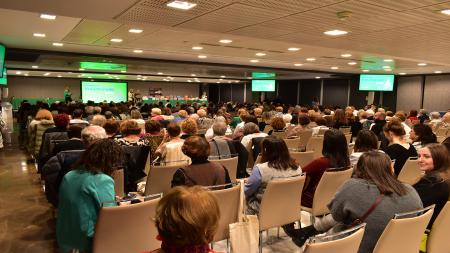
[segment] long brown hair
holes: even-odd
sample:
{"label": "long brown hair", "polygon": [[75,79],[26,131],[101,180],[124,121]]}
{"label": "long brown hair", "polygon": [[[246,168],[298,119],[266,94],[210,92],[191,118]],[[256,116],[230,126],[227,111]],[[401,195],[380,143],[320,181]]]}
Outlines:
{"label": "long brown hair", "polygon": [[324,132],[324,137],[322,153],[324,157],[328,158],[330,160],[330,164],[333,168],[337,168],[348,167],[350,164],[349,158],[347,141],[344,134],[340,131],[336,129],[331,129]]}
{"label": "long brown hair", "polygon": [[424,148],[428,148],[430,150],[431,156],[433,160],[433,168],[432,172],[439,174],[440,177],[444,179],[448,179],[449,177],[448,172],[449,174],[450,166],[450,155],[447,149],[444,145],[440,144],[429,144],[424,147]]}
{"label": "long brown hair", "polygon": [[290,156],[289,151],[286,144],[283,139],[273,136],[268,136],[263,139],[262,144],[262,162],[268,162],[268,165],[278,170],[284,170],[291,169],[296,170],[298,167],[298,165],[294,159]]}
{"label": "long brown hair", "polygon": [[361,155],[356,166],[354,176],[368,181],[376,185],[380,192],[381,193],[388,194],[395,193],[401,196],[405,195],[407,192],[405,186],[399,181],[395,177],[393,173],[392,168],[391,161],[388,155],[377,151],[370,151]]}

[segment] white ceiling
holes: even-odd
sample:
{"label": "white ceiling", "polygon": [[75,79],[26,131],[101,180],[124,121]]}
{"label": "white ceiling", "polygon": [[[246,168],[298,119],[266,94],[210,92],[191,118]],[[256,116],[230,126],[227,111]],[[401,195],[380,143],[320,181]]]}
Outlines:
{"label": "white ceiling", "polygon": [[[450,72],[450,16],[443,15],[439,11],[450,7],[450,1],[434,0],[190,0],[198,5],[189,11],[178,10],[166,7],[167,0],[85,0],[71,1],[51,0],[41,1],[16,0],[0,2],[0,41],[10,47],[104,55],[243,65],[301,70],[323,71],[341,73],[360,73],[363,68],[376,73],[405,73],[410,74],[431,73],[435,71]],[[349,31],[348,35],[337,37],[326,36],[322,32],[334,29]],[[40,13],[56,14],[57,18],[53,21],[39,19]],[[344,20],[337,19],[336,12],[351,11],[351,16]],[[140,34],[130,34],[128,28],[140,28],[145,31]],[[31,35],[36,32],[45,33],[47,38],[36,38]],[[231,44],[219,44],[220,39],[233,39]],[[64,42],[64,47],[53,47],[51,42]],[[110,38],[122,38],[122,43],[111,43]],[[200,51],[193,51],[192,46],[201,45],[204,49]],[[300,47],[301,51],[289,52],[288,47]],[[392,66],[393,72],[384,71],[382,66]],[[258,52],[267,53],[262,58],[254,55]],[[134,48],[143,50],[142,54],[133,53]],[[394,63],[385,63],[382,59],[394,59]],[[350,58],[340,57],[344,53],[353,54]],[[305,60],[309,57],[317,58],[313,63]],[[198,59],[198,54],[206,55],[207,59]],[[425,67],[417,66],[422,62],[428,63]],[[258,59],[259,63],[251,63],[251,59]],[[356,61],[357,65],[347,65],[351,61]],[[293,65],[302,62],[302,67]]]}

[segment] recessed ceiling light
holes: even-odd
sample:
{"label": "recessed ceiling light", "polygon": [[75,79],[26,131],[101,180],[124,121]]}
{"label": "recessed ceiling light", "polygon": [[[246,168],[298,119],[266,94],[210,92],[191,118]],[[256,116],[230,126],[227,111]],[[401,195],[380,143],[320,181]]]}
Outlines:
{"label": "recessed ceiling light", "polygon": [[347,58],[353,56],[351,54],[345,53],[346,54],[341,54],[341,57]]}
{"label": "recessed ceiling light", "polygon": [[356,62],[348,62],[348,65],[356,65],[358,63]]}
{"label": "recessed ceiling light", "polygon": [[443,71],[434,71],[434,73],[439,74],[443,73],[441,72]]}
{"label": "recessed ceiling light", "polygon": [[393,62],[393,59],[384,59],[384,62]]}
{"label": "recessed ceiling light", "polygon": [[295,63],[294,66],[303,66],[303,64],[301,63]]}
{"label": "recessed ceiling light", "polygon": [[56,16],[55,15],[45,14],[40,14],[40,17],[41,19],[54,20],[56,19]]}
{"label": "recessed ceiling light", "polygon": [[324,32],[325,35],[333,36],[337,36],[349,34],[348,33],[347,31],[339,30],[331,30],[329,31]]}
{"label": "recessed ceiling light", "polygon": [[427,66],[427,63],[419,63],[416,65],[421,66]]}
{"label": "recessed ceiling light", "polygon": [[300,49],[301,48],[292,47],[287,49],[289,50],[287,51],[299,51]]}
{"label": "recessed ceiling light", "polygon": [[333,70],[336,70],[340,68],[336,66],[334,66],[330,68]]}
{"label": "recessed ceiling light", "polygon": [[201,50],[204,48],[200,46],[193,46],[192,49],[195,50]]}
{"label": "recessed ceiling light", "polygon": [[42,33],[33,33],[33,36],[36,37],[40,37],[41,38],[46,37],[46,34]]}
{"label": "recessed ceiling light", "polygon": [[38,69],[40,67],[36,65],[33,65],[32,68],[34,69]]}
{"label": "recessed ceiling light", "polygon": [[134,53],[143,53],[143,50],[137,49],[133,50]]}
{"label": "recessed ceiling light", "polygon": [[265,53],[260,52],[255,54],[257,56],[264,56],[267,54]]}
{"label": "recessed ceiling light", "polygon": [[219,79],[221,81],[224,79],[221,79],[223,78]]}
{"label": "recessed ceiling light", "polygon": [[18,75],[21,75],[23,73],[20,71],[16,71],[17,76]]}
{"label": "recessed ceiling light", "polygon": [[402,72],[403,73],[399,73],[399,75],[406,75],[406,73]]}
{"label": "recessed ceiling light", "polygon": [[389,68],[383,70],[386,71],[388,72],[393,70]]}
{"label": "recessed ceiling light", "polygon": [[221,39],[223,40],[219,40],[219,42],[224,44],[228,44],[232,42],[232,40],[226,39]]}
{"label": "recessed ceiling light", "polygon": [[61,43],[55,42],[51,44],[54,46],[56,46],[61,47],[65,44]]}
{"label": "recessed ceiling light", "polygon": [[52,73],[46,72],[48,73],[43,74],[44,76],[48,76]]}
{"label": "recessed ceiling light", "polygon": [[227,76],[222,75],[219,77],[224,78]]}
{"label": "recessed ceiling light", "polygon": [[122,73],[126,73],[128,71],[124,70],[119,71]]}
{"label": "recessed ceiling light", "polygon": [[182,1],[177,0],[167,3],[167,6],[170,7],[178,9],[187,10],[188,10],[196,6],[198,4],[188,2],[186,1]]}
{"label": "recessed ceiling light", "polygon": [[446,15],[450,15],[450,9],[445,9],[440,11],[441,13]]}
{"label": "recessed ceiling light", "polygon": [[159,75],[163,75],[165,73],[161,72],[156,73]]}
{"label": "recessed ceiling light", "polygon": [[187,80],[187,82],[193,82],[191,80]]}
{"label": "recessed ceiling light", "polygon": [[361,70],[366,73],[369,72],[370,72],[370,70],[364,69],[365,70]]}
{"label": "recessed ceiling light", "polygon": [[118,38],[113,38],[109,41],[119,43],[123,41],[122,39]]}
{"label": "recessed ceiling light", "polygon": [[315,61],[317,59],[313,58],[307,58],[306,61]]}
{"label": "recessed ceiling light", "polygon": [[134,28],[127,30],[131,33],[138,33],[136,34],[141,33],[144,31],[142,29]]}
{"label": "recessed ceiling light", "polygon": [[29,74],[27,73],[25,73],[24,76],[29,76]]}
{"label": "recessed ceiling light", "polygon": [[86,69],[80,68],[79,69],[80,71],[84,71]]}
{"label": "recessed ceiling light", "polygon": [[391,67],[392,66],[388,66],[386,65],[381,68],[386,69],[390,69]]}
{"label": "recessed ceiling light", "polygon": [[218,83],[222,83],[219,81],[215,82]]}
{"label": "recessed ceiling light", "polygon": [[192,77],[195,77],[197,75],[195,74],[191,74]]}
{"label": "recessed ceiling light", "polygon": [[314,77],[317,79],[318,79],[322,78],[319,76]]}
{"label": "recessed ceiling light", "polygon": [[258,63],[259,61],[260,60],[253,59],[249,61],[253,63]]}
{"label": "recessed ceiling light", "polygon": [[208,57],[205,55],[198,55],[198,58],[204,59]]}
{"label": "recessed ceiling light", "polygon": [[59,75],[56,77],[60,78],[63,76]]}

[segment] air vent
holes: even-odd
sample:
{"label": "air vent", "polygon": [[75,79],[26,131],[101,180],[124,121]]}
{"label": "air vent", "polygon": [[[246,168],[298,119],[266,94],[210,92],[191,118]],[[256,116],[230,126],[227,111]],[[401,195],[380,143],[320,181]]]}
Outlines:
{"label": "air vent", "polygon": [[265,51],[267,50],[255,48],[247,48],[248,50],[255,51]]}
{"label": "air vent", "polygon": [[5,58],[6,61],[12,61],[31,62],[36,62],[40,56],[40,54],[38,53],[27,52],[12,50],[7,50]]}
{"label": "air vent", "polygon": [[243,47],[237,46],[224,46],[224,47],[236,49],[243,49]]}
{"label": "air vent", "polygon": [[267,52],[276,53],[283,53],[285,52],[273,50],[267,50]]}
{"label": "air vent", "polygon": [[209,46],[220,47],[221,45],[216,44],[204,43],[199,43],[202,45]]}

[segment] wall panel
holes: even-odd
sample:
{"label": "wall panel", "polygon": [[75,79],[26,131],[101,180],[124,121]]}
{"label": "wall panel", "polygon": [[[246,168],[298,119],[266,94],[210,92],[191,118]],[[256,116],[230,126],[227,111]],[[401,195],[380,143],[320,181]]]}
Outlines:
{"label": "wall panel", "polygon": [[321,80],[300,80],[300,84],[299,97],[300,95],[299,103],[302,105],[311,105],[312,102],[314,97],[316,97],[320,98],[321,84]]}
{"label": "wall panel", "polygon": [[422,76],[412,76],[410,77],[402,77],[398,78],[396,110],[402,110],[408,113],[412,109],[417,109],[421,107],[422,91]]}
{"label": "wall panel", "polygon": [[322,104],[325,106],[330,105],[335,106],[339,106],[344,109],[347,105],[348,93],[348,79],[326,79],[324,80],[323,91],[323,100]]}
{"label": "wall panel", "polygon": [[429,111],[447,111],[450,107],[450,75],[435,75],[431,76],[427,76],[426,79],[424,93],[424,99],[423,108]]}

